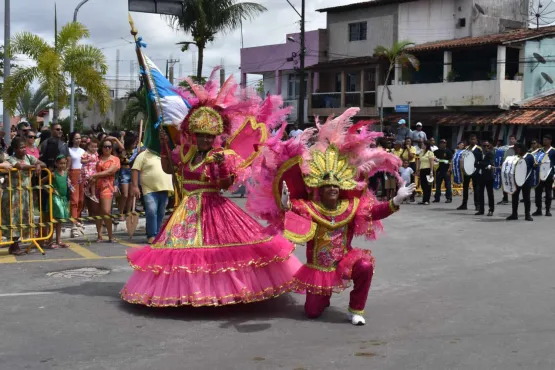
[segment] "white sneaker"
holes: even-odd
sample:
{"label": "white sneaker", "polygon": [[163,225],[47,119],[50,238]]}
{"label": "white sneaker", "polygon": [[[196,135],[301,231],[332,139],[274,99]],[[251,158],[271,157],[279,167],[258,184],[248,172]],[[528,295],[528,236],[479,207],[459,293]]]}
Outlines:
{"label": "white sneaker", "polygon": [[361,326],[365,325],[365,320],[363,316],[349,312],[348,313],[348,318],[354,326]]}

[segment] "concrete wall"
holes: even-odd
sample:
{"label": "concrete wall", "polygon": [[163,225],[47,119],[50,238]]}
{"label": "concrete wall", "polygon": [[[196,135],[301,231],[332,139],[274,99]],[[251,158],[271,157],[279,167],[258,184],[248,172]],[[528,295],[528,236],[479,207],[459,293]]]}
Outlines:
{"label": "concrete wall", "polygon": [[90,110],[88,107],[88,103],[86,101],[82,101],[78,102],[79,112],[84,115],[83,122],[84,128],[90,128],[93,124],[104,123],[108,117],[111,121],[119,125],[125,108],[127,104],[127,99],[122,99],[120,100],[112,100],[111,102],[110,109],[104,114],[100,113],[100,111],[97,106],[93,106]]}
{"label": "concrete wall", "polygon": [[[537,41],[526,41],[524,49],[524,57],[526,62],[523,65],[524,95],[524,99],[532,97],[541,93],[555,88],[555,84],[546,83],[546,81],[541,75],[542,71],[547,74],[555,80],[555,67],[553,69],[555,53],[555,39],[544,39]],[[538,64],[536,60],[533,56],[533,53],[537,53],[546,59],[546,64]]]}
{"label": "concrete wall", "polygon": [[[402,85],[389,85],[393,100],[384,99],[384,107],[395,107],[395,105],[405,105],[407,101],[411,101],[412,106],[417,107],[488,106],[507,108],[513,103],[521,100],[522,82],[509,80],[493,80],[489,81],[479,81],[424,84]],[[378,88],[378,96],[380,96],[383,85]]]}
{"label": "concrete wall", "polygon": [[[523,19],[520,11],[521,7],[521,1],[527,2],[527,0],[481,0],[476,2],[485,10],[485,15],[478,14],[474,6],[474,0],[422,0],[418,1],[399,4],[399,40],[407,39],[417,43],[421,43],[467,37],[471,36],[475,37],[502,32],[510,25],[517,26]],[[467,24],[463,27],[459,27],[457,21],[464,17]]]}
{"label": "concrete wall", "polygon": [[[398,5],[391,5],[334,13],[327,13],[327,22],[329,45],[329,60],[372,55],[375,47],[379,45],[390,47],[398,38],[397,17],[398,19]],[[349,23],[367,21],[367,40],[359,41],[349,41]]]}

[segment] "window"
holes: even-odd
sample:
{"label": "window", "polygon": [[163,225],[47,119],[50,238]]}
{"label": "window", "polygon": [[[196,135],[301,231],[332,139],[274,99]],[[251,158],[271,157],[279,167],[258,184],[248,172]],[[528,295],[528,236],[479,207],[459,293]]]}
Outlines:
{"label": "window", "polygon": [[[288,100],[297,99],[299,98],[300,90],[299,82],[299,78],[298,74],[289,74],[288,77],[287,90],[287,94]],[[305,90],[304,89],[305,95],[306,98],[307,90],[307,76],[305,72],[304,84]]]}
{"label": "window", "polygon": [[349,41],[357,41],[366,40],[367,38],[367,22],[359,22],[355,23],[350,23],[349,26]]}
{"label": "window", "polygon": [[109,91],[110,95],[111,98],[115,98],[115,90],[111,90]]}

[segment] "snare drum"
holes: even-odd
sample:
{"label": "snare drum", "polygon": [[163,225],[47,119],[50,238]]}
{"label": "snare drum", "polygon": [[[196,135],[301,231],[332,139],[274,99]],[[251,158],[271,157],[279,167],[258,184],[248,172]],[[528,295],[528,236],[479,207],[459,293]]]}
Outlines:
{"label": "snare drum", "polygon": [[452,163],[453,171],[453,182],[458,185],[463,183],[463,174],[461,166],[461,162],[462,154],[465,150],[458,150],[454,155]]}
{"label": "snare drum", "polygon": [[475,171],[476,170],[475,165],[475,157],[472,151],[468,150],[464,150],[462,153],[462,157],[461,159],[462,163],[462,167],[466,175],[471,176]]}
{"label": "snare drum", "polygon": [[509,156],[515,156],[514,150],[512,146],[503,146],[495,149],[494,165],[495,169],[494,174],[494,188],[497,190],[501,188],[502,184],[502,174],[501,176],[502,169],[502,165],[505,159]]}
{"label": "snare drum", "polygon": [[[509,194],[513,194],[517,189],[517,184],[515,180],[516,166],[522,159],[517,156],[508,156],[504,161],[501,167],[501,176],[503,191]],[[526,166],[524,176],[526,178]],[[519,174],[519,178],[521,178],[523,174]],[[522,170],[522,166],[520,166],[520,170]]]}
{"label": "snare drum", "polygon": [[539,150],[534,154],[535,160],[538,165],[534,170],[535,175],[538,179],[538,184],[540,180],[541,181],[545,181],[549,176],[551,172],[551,164],[548,154],[543,151]]}

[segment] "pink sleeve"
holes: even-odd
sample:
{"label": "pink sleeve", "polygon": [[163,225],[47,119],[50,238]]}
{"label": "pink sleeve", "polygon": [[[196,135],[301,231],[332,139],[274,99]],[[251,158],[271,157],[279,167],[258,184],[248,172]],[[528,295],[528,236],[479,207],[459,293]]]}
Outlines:
{"label": "pink sleeve", "polygon": [[393,205],[391,201],[383,201],[385,202],[380,202],[373,205],[371,209],[371,215],[373,220],[380,220],[385,218],[396,212],[398,208]]}

